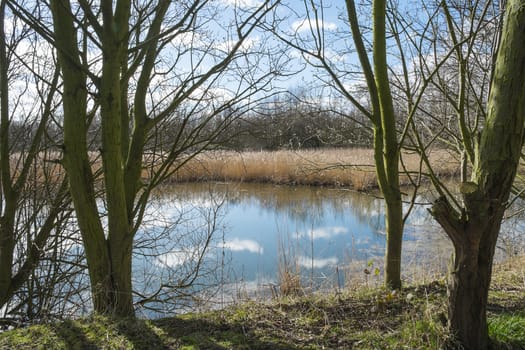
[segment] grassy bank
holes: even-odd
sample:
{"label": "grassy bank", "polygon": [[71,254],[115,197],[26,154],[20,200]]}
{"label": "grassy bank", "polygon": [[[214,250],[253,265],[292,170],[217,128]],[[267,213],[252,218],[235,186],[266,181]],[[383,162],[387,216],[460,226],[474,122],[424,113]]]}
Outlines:
{"label": "grassy bank", "polygon": [[[209,313],[191,314],[154,321],[112,320],[100,317],[33,326],[0,334],[0,349],[217,349],[440,349],[447,345],[454,349],[454,337],[446,330],[446,287],[442,280],[422,285],[408,286],[398,293],[392,294],[380,289],[359,288],[339,294],[309,296],[278,299],[264,304],[248,303]],[[490,334],[495,343],[494,349],[525,349],[525,257],[518,257],[497,266],[490,295],[489,312]]]}
{"label": "grassy bank", "polygon": [[[377,187],[373,157],[373,151],[369,149],[323,149],[321,150],[241,152],[217,151],[205,152],[189,162],[175,174],[173,180],[178,182],[207,181],[258,182],[262,183],[340,186],[350,187],[357,190],[364,190]],[[459,168],[458,163],[452,156],[444,151],[435,151],[429,155],[436,172],[443,177],[456,175]],[[406,171],[418,173],[420,169],[420,158],[415,154],[403,153],[403,161]],[[407,175],[401,175],[401,183],[409,183]]]}

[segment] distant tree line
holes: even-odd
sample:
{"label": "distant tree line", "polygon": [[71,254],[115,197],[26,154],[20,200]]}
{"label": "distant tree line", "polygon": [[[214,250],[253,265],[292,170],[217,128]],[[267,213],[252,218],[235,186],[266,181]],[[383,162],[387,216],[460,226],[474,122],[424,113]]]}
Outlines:
{"label": "distant tree line", "polygon": [[[326,106],[322,104],[303,101],[300,97],[286,97],[263,104],[258,110],[245,112],[232,119],[229,111],[222,116],[217,116],[206,126],[207,132],[203,133],[202,138],[209,139],[211,134],[228,119],[230,124],[214,140],[215,147],[236,151],[251,150],[315,149],[320,148],[347,147],[371,147],[372,137],[372,130],[366,124],[365,116],[356,111],[347,112],[342,110],[338,110],[337,106]],[[11,149],[16,152],[23,150],[28,140],[33,138],[37,125],[23,121],[13,120],[10,130]],[[172,121],[166,122],[155,140],[149,140],[150,149],[156,148],[160,139],[168,140],[174,137],[180,129],[180,119],[174,117]],[[62,142],[62,132],[59,126],[50,124],[46,128],[48,147],[59,150],[59,146]],[[101,148],[100,126],[96,119],[90,127],[89,138],[89,147],[93,152]]]}
{"label": "distant tree line", "polygon": [[236,119],[225,132],[221,134],[217,140],[216,144],[221,147],[238,151],[245,150],[259,150],[304,149],[342,147],[370,147],[372,138],[371,129],[365,125],[365,116],[355,112],[344,114],[334,106],[327,106],[323,104],[305,101],[298,97],[293,96],[288,98],[277,99],[265,104],[257,110],[246,114]]}

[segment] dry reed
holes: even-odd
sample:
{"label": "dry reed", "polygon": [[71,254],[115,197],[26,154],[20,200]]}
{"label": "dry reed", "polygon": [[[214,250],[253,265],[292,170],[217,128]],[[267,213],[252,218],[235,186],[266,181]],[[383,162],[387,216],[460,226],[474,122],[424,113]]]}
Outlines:
{"label": "dry reed", "polygon": [[[309,185],[343,187],[348,187],[358,190],[368,190],[378,187],[372,149],[356,148],[354,149],[325,149],[292,151],[288,150],[272,151],[248,151],[244,152],[224,151],[210,151],[204,152],[191,159],[173,174],[169,180],[173,182],[188,182],[211,181],[268,183],[294,185]],[[433,170],[438,177],[443,178],[457,175],[459,171],[459,163],[453,155],[443,150],[437,150],[429,154]],[[38,157],[36,164],[39,179],[57,181],[63,177],[63,168],[58,162],[59,154],[53,156],[51,161]],[[403,153],[400,180],[402,185],[410,184],[409,173],[413,180],[421,171],[425,173],[427,169],[421,166],[420,157],[416,154]],[[155,165],[160,159],[144,159],[147,164],[142,175],[144,179],[149,178],[159,168]],[[15,177],[20,165],[21,156],[17,155],[11,159]],[[101,163],[95,154],[91,154],[93,171],[100,171]],[[98,181],[103,180],[99,176]]]}
{"label": "dry reed", "polygon": [[[310,185],[333,186],[341,186],[350,187],[357,190],[365,190],[377,187],[377,182],[372,149],[322,149],[321,150],[240,152],[224,151],[211,151],[200,154],[177,171],[172,180],[178,182],[205,181],[257,182],[264,183]],[[445,151],[440,150],[431,153],[430,158],[437,175],[442,177],[456,175],[459,168],[458,162]],[[403,162],[405,169],[412,174],[420,173],[420,157],[416,154],[403,153]],[[405,173],[400,177],[402,184],[410,184],[409,176]]]}

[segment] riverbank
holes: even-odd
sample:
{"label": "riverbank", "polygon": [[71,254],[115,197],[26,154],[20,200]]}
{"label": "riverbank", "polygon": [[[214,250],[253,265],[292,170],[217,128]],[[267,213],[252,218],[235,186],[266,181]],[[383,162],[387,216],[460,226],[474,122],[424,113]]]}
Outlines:
{"label": "riverbank", "polygon": [[[347,187],[357,190],[366,190],[378,187],[372,149],[354,148],[356,149],[337,149],[262,151],[235,152],[231,151],[207,151],[192,159],[173,175],[172,182],[218,181],[271,183],[278,184]],[[437,175],[444,178],[458,175],[459,163],[451,154],[441,149],[430,153],[429,157]],[[417,154],[404,152],[403,157],[403,166],[400,178],[401,183],[407,185],[411,183],[407,172],[416,176],[420,171],[427,172],[425,168],[421,168],[420,158]]]}
{"label": "riverbank", "polygon": [[[246,303],[207,313],[190,314],[158,320],[113,320],[102,317],[94,317],[33,326],[6,332],[0,334],[0,349],[220,349],[438,349],[454,345],[454,340],[446,327],[446,286],[442,279],[430,283],[408,286],[398,293],[392,294],[380,288],[357,287],[337,294],[323,295],[311,295],[293,298],[279,298],[266,303]],[[495,267],[488,308],[489,328],[492,339],[496,342],[495,349],[525,349],[525,256],[511,258]]]}

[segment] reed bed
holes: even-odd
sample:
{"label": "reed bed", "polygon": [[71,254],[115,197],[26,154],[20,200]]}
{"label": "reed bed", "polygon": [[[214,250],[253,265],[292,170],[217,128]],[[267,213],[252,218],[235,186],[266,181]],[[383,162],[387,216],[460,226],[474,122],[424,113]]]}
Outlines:
{"label": "reed bed", "polygon": [[[312,150],[246,151],[242,152],[226,151],[206,151],[194,157],[178,169],[168,180],[172,182],[191,182],[214,181],[268,183],[290,185],[305,185],[339,187],[347,187],[357,190],[370,190],[378,187],[373,156],[373,150],[364,148],[352,149],[322,149]],[[40,183],[59,183],[65,174],[59,160],[60,154],[40,154],[33,164],[33,178]],[[436,150],[428,154],[435,174],[442,179],[458,175],[460,166],[454,155],[443,150]],[[418,154],[403,152],[400,170],[400,181],[402,185],[410,185],[410,177],[414,180],[421,174],[429,172],[422,166]],[[159,160],[145,158],[145,163],[149,165],[143,170],[143,178],[148,179],[157,168],[154,164],[158,164]],[[11,168],[16,178],[24,159],[22,154],[15,154],[11,160]],[[102,165],[96,154],[91,153],[93,172],[99,172]],[[102,177],[97,177],[97,186],[101,186]],[[423,179],[429,178],[423,175]]]}
{"label": "reed bed", "polygon": [[[366,190],[378,187],[374,164],[373,151],[369,149],[357,148],[359,149],[327,149],[291,151],[287,150],[277,151],[252,151],[244,152],[222,151],[209,151],[201,154],[190,161],[178,170],[171,180],[178,182],[211,181],[246,182],[252,182],[297,185],[340,186],[348,187],[358,190]],[[439,177],[456,176],[459,169],[459,162],[442,149],[429,154],[435,172]],[[426,168],[420,168],[420,157],[416,154],[404,153],[401,179],[402,184],[410,184],[409,173],[414,179],[420,171],[426,172]]]}

